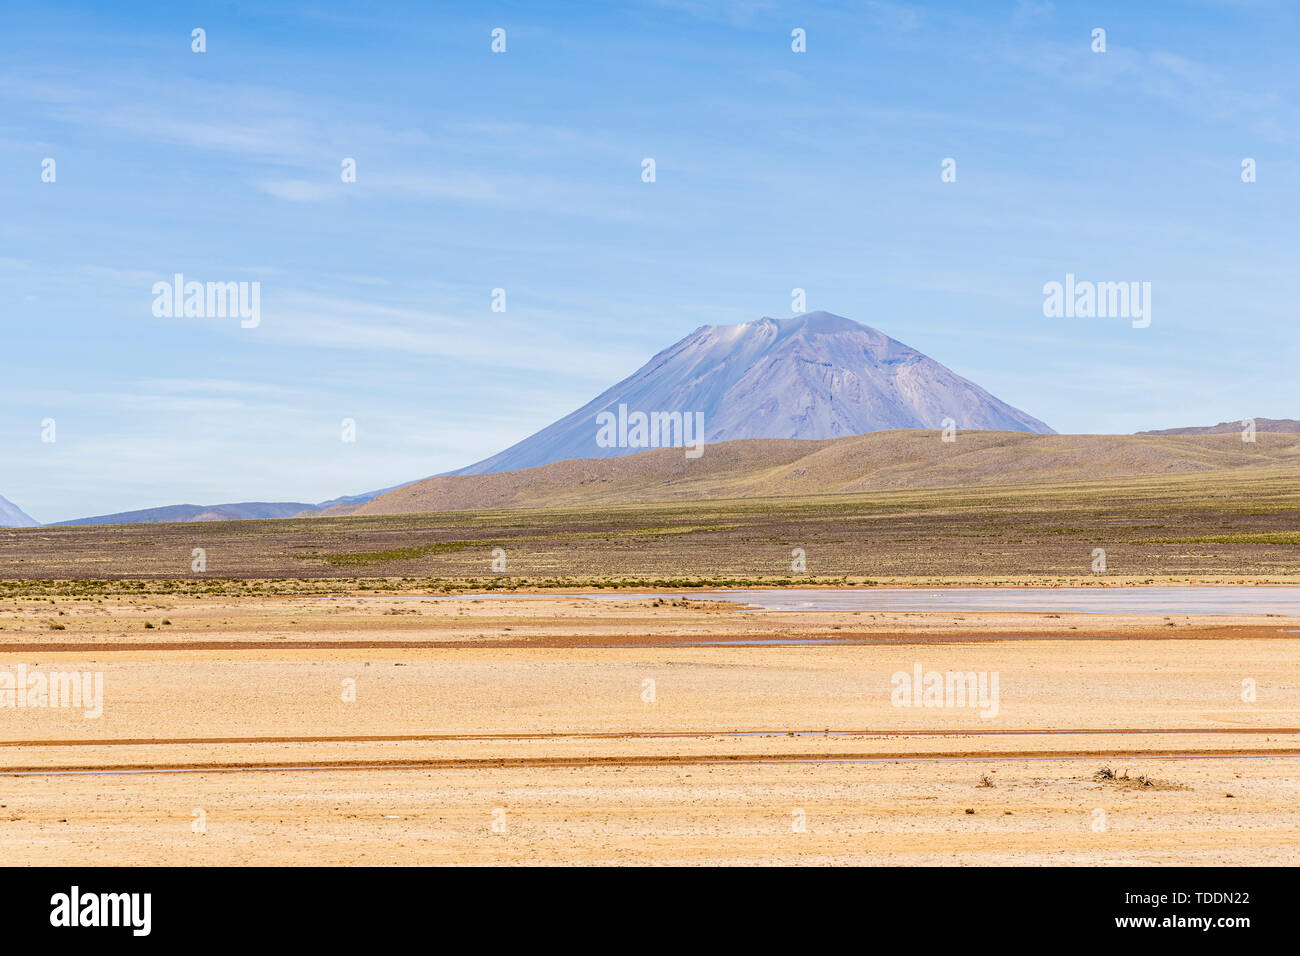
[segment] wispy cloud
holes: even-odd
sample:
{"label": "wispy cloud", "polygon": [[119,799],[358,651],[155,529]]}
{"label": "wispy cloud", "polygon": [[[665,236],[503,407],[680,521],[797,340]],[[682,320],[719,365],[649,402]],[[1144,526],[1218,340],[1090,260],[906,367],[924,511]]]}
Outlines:
{"label": "wispy cloud", "polygon": [[451,315],[358,300],[301,293],[290,293],[264,304],[264,321],[259,331],[269,340],[319,348],[422,356],[484,367],[567,376],[594,383],[607,382],[610,368],[635,369],[638,357],[635,353],[614,351],[570,336],[535,310],[530,311],[531,327],[490,312],[477,321]]}

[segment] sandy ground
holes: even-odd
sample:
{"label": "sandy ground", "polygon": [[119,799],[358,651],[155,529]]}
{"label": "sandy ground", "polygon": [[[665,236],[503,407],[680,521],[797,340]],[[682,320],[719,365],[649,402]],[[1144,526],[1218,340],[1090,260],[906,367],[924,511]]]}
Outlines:
{"label": "sandy ground", "polygon": [[[1259,864],[1300,863],[1300,700],[1295,623],[1286,619],[1017,614],[747,613],[701,602],[590,601],[555,595],[538,600],[362,601],[295,598],[10,598],[0,601],[0,673],[102,673],[102,715],[87,719],[84,707],[0,707],[0,847],[12,864],[503,863]],[[980,672],[997,679],[996,706],[896,706],[894,674]],[[710,644],[722,640],[779,641],[748,646]],[[1118,779],[1095,778],[1108,765]]]}

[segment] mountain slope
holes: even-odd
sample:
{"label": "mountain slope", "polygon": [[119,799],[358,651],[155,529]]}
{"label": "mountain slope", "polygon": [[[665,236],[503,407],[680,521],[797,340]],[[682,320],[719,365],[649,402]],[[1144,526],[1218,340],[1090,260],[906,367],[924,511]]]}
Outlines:
{"label": "mountain slope", "polygon": [[614,459],[571,460],[514,472],[433,477],[401,488],[352,510],[357,515],[559,506],[577,508],[676,501],[795,496],[934,487],[966,488],[1054,480],[1091,480],[1281,467],[1300,470],[1300,436],[1260,434],[1254,444],[1242,443],[1237,435],[1170,437],[1103,435],[1043,435],[1015,432],[959,431],[954,442],[942,442],[938,431],[881,431],[827,441],[749,439],[710,445],[699,460],[686,460],[679,449],[657,449]]}
{"label": "mountain slope", "polygon": [[0,527],[31,527],[38,526],[38,522],[33,519],[11,502],[0,495]]}
{"label": "mountain slope", "polygon": [[597,416],[625,404],[630,412],[703,413],[704,441],[711,443],[750,438],[821,440],[889,429],[938,428],[950,416],[959,428],[1052,433],[1050,427],[1005,403],[930,358],[870,327],[826,312],[815,312],[785,320],[763,319],[738,325],[702,327],[651,359],[645,366],[574,412],[498,454],[451,474],[480,474],[532,467],[566,459],[616,457],[643,450],[635,447],[602,447],[597,440]]}

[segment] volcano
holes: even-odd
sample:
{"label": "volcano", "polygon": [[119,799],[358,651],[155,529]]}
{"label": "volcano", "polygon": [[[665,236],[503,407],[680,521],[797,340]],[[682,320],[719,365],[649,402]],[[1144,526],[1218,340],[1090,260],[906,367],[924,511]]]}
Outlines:
{"label": "volcano", "polygon": [[[654,439],[638,442],[636,414],[686,423],[687,440],[662,443],[690,445],[690,426],[702,421],[704,443],[753,438],[822,440],[890,429],[940,429],[950,418],[957,428],[1054,434],[1046,424],[1010,405],[926,355],[869,326],[821,310],[780,321],[766,317],[744,324],[702,327],[656,355],[639,370],[568,415],[498,454],[450,474],[468,475],[512,471],[569,459],[615,457],[660,446]],[[617,420],[621,427],[616,430],[599,426]],[[624,422],[633,421],[630,442]]]}

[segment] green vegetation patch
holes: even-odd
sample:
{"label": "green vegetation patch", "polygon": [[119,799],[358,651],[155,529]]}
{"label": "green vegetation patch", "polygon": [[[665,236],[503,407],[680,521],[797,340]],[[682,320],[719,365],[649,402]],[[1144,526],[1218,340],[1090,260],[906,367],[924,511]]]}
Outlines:
{"label": "green vegetation patch", "polygon": [[326,562],[335,567],[353,567],[401,561],[412,560],[429,555],[459,552],[473,546],[488,547],[490,543],[471,541],[451,541],[419,546],[396,548],[380,551],[376,551],[341,553],[325,556]]}
{"label": "green vegetation patch", "polygon": [[1155,539],[1144,539],[1133,543],[1140,544],[1259,544],[1300,545],[1300,531],[1277,531],[1275,532],[1242,532]]}

